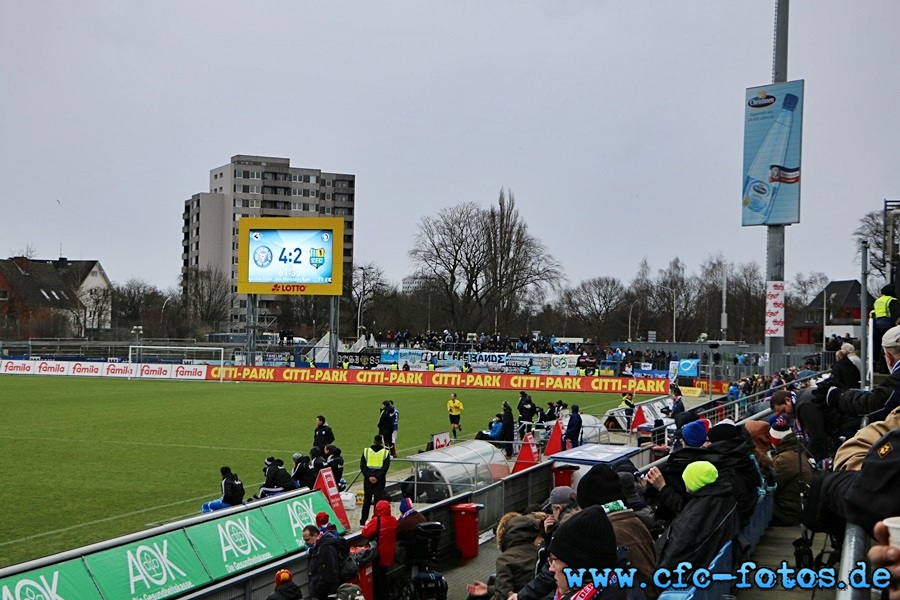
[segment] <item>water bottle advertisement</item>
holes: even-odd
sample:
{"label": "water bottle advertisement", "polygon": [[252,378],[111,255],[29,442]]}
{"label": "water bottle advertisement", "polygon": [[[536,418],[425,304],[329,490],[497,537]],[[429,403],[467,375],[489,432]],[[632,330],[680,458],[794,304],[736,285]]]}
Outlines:
{"label": "water bottle advertisement", "polygon": [[782,225],[800,223],[800,177],[804,80],[799,80],[746,89],[744,105],[745,118],[744,131],[742,226],[769,225]]}

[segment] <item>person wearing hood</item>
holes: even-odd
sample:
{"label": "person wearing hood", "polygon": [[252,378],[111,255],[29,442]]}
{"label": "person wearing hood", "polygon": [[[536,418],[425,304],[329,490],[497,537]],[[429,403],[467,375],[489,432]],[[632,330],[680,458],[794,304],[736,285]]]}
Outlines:
{"label": "person wearing hood", "polygon": [[324,449],[321,450],[317,447],[312,447],[309,452],[310,462],[310,466],[316,477],[319,471],[326,467],[326,458],[324,455]]}
{"label": "person wearing hood", "polygon": [[291,477],[294,482],[296,488],[307,487],[311,489],[315,482],[314,481],[310,482],[308,477],[310,458],[298,452],[292,455],[293,469],[292,467]]}
{"label": "person wearing hood", "polygon": [[283,460],[272,457],[268,457],[264,462],[265,482],[254,499],[259,499],[280,494],[286,491],[295,489],[295,484],[290,475],[284,467]]}
{"label": "person wearing hood", "polygon": [[467,586],[470,598],[488,598],[492,600],[507,600],[508,596],[517,591],[531,580],[534,574],[534,568],[538,555],[538,545],[542,537],[539,523],[533,516],[524,516],[514,512],[503,516],[497,526],[496,540],[501,553],[496,560],[495,569],[495,581],[492,587],[478,580]]}
{"label": "person wearing hood", "polygon": [[580,412],[579,405],[573,404],[571,408],[571,414],[570,414],[566,429],[563,435],[563,439],[568,441],[571,448],[575,448],[579,446],[580,442],[582,426],[582,418]]}
{"label": "person wearing hood", "polygon": [[690,498],[684,508],[675,518],[670,526],[657,542],[658,552],[657,568],[675,569],[679,563],[686,562],[692,565],[691,573],[684,573],[687,579],[694,570],[707,567],[725,543],[734,539],[740,530],[738,504],[729,481],[719,479],[719,472],[711,462],[702,460],[687,465],[682,474],[682,479]]}
{"label": "person wearing hood", "polygon": [[302,598],[302,594],[300,589],[292,580],[293,575],[290,570],[282,569],[275,573],[275,590],[267,598],[267,600],[298,600]]}
{"label": "person wearing hood", "polygon": [[227,466],[221,466],[220,471],[221,477],[222,495],[219,499],[204,503],[201,508],[201,512],[204,514],[242,504],[244,495],[244,488],[242,483],[236,474],[232,472],[231,468]]}
{"label": "person wearing hood", "polygon": [[378,558],[373,564],[373,579],[375,600],[389,600],[389,590],[388,569],[394,562],[396,548],[398,521],[391,513],[390,503],[386,500],[379,500],[375,506],[373,517],[366,523],[360,534],[369,540],[376,540],[378,545]]}
{"label": "person wearing hood", "polygon": [[344,468],[344,460],[341,454],[342,453],[341,449],[333,444],[330,444],[325,447],[325,467],[330,467],[337,483],[343,478]]}

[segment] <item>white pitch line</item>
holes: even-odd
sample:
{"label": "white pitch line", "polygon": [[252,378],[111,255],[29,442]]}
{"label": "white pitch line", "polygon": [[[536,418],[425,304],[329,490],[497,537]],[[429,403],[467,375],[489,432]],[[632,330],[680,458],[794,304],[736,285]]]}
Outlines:
{"label": "white pitch line", "polygon": [[243,451],[248,451],[266,453],[272,453],[295,452],[287,450],[278,450],[255,448],[225,447],[217,446],[186,444],[176,444],[132,441],[100,440],[93,439],[89,440],[59,438],[41,437],[11,436],[0,436],[0,439],[24,441],[45,441],[67,443],[83,443],[146,446],[188,448],[210,450]]}
{"label": "white pitch line", "polygon": [[208,496],[184,500],[168,504],[144,509],[83,523],[55,530],[45,532],[17,539],[4,542],[0,542],[0,546],[4,546],[60,533],[115,520],[170,507],[176,506],[190,502],[196,502]]}

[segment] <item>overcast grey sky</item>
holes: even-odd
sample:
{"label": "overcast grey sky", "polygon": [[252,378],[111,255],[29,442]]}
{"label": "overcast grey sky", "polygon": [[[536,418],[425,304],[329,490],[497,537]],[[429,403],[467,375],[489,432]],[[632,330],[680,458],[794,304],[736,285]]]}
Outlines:
{"label": "overcast grey sky", "polygon": [[[208,188],[208,172],[239,153],[289,157],[293,165],[356,174],[356,260],[378,262],[395,283],[413,270],[407,257],[420,218],[461,202],[495,203],[501,186],[510,188],[530,229],[564,265],[570,284],[603,274],[630,281],[644,256],[656,271],[678,255],[693,273],[707,256],[721,252],[731,261],[765,263],[765,228],[740,227],[744,89],[771,82],[774,2],[693,1],[364,1],[280,2],[68,1],[4,2],[4,32],[0,40],[0,178],[3,182],[0,253],[9,256],[31,244],[43,258],[99,259],[115,283],[137,277],[165,289],[179,278],[183,200]],[[801,223],[787,228],[786,276],[817,269],[838,280],[859,277],[851,233],[863,213],[881,209],[883,198],[900,198],[899,37],[900,3],[894,0],[795,0],[791,3],[788,79],[805,79]]]}

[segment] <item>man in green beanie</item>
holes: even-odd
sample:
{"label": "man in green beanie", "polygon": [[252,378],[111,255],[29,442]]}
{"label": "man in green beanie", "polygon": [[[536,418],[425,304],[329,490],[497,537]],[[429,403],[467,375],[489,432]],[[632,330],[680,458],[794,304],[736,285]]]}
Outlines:
{"label": "man in green beanie", "polygon": [[657,541],[658,553],[657,568],[674,569],[681,562],[691,563],[692,570],[708,567],[725,543],[731,540],[738,534],[740,529],[737,504],[730,481],[719,481],[718,469],[709,461],[697,461],[688,465],[681,476],[691,498],[675,518],[668,529]]}

